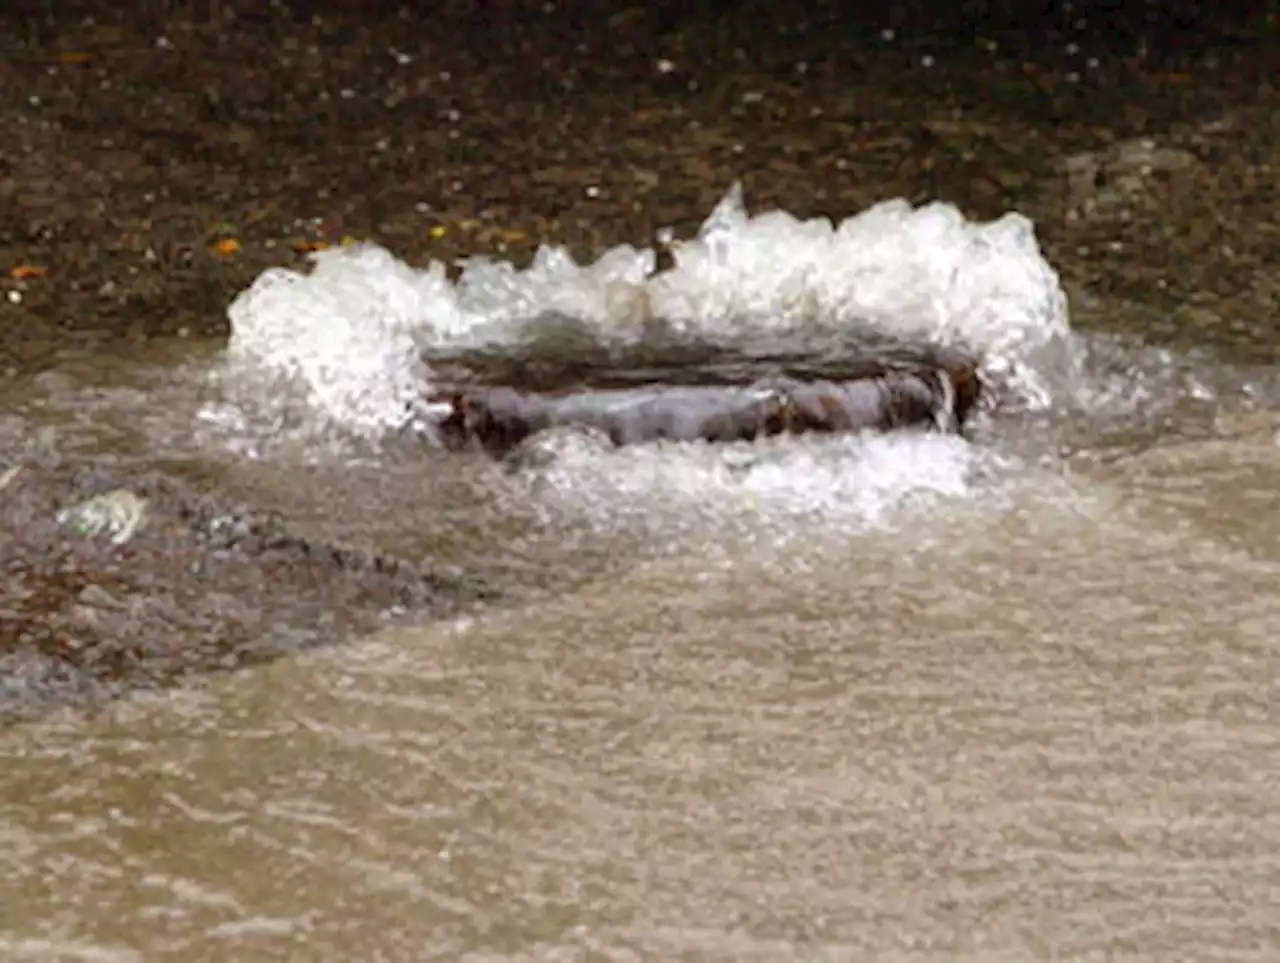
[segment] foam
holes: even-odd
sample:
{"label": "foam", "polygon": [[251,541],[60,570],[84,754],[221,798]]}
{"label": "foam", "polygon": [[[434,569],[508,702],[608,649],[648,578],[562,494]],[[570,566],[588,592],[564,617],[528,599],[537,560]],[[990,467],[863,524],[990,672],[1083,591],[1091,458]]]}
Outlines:
{"label": "foam", "polygon": [[954,436],[910,432],[898,434],[780,438],[726,445],[664,443],[603,451],[589,444],[563,445],[554,460],[524,475],[531,499],[544,508],[547,523],[584,522],[597,532],[641,536],[652,544],[683,544],[690,533],[709,539],[733,533],[776,545],[820,531],[851,532],[894,529],[901,521],[913,526],[934,511],[950,513],[963,503],[997,505],[1015,464],[994,450],[973,446]]}
{"label": "foam", "polygon": [[423,357],[447,348],[520,348],[565,332],[606,345],[633,344],[658,333],[727,346],[765,338],[798,342],[865,337],[964,345],[982,355],[986,372],[1011,385],[1031,406],[1049,406],[1070,339],[1066,299],[1056,273],[1041,255],[1030,220],[1015,212],[989,223],[969,222],[955,207],[940,202],[914,208],[904,200],[885,201],[837,225],[826,219],[800,220],[781,210],[750,216],[736,183],[712,212],[694,239],[672,245],[674,267],[655,276],[656,252],[623,245],[607,250],[596,262],[580,266],[563,246],[544,245],[526,269],[485,257],[471,259],[455,284],[440,261],[416,270],[377,245],[366,244],[316,253],[310,274],[279,268],[266,271],[228,308],[232,331],[222,374],[271,386],[262,395],[284,392],[301,399],[315,418],[371,435],[405,426],[431,378]]}

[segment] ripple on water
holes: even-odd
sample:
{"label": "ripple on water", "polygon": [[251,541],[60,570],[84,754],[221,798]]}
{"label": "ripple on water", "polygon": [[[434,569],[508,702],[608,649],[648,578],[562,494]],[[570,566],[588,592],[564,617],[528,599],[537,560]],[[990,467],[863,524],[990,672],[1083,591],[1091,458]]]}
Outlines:
{"label": "ripple on water", "polygon": [[[203,691],[132,700],[91,718],[67,715],[0,735],[0,904],[17,911],[0,924],[0,948],[20,958],[438,960],[670,959],[783,960],[1274,959],[1280,940],[1274,911],[1280,852],[1273,774],[1280,771],[1273,553],[1233,549],[1217,516],[1248,527],[1280,461],[1263,453],[1245,475],[1229,459],[1146,461],[1148,474],[1200,487],[1199,499],[1172,497],[1123,460],[1089,476],[1014,455],[1006,444],[906,435],[776,442],[749,447],[569,451],[542,470],[514,479],[477,468],[507,502],[482,520],[496,551],[516,550],[506,525],[518,506],[571,546],[532,563],[564,562],[592,575],[563,596],[443,624],[402,627],[371,640],[217,680]],[[620,251],[585,269],[552,250],[527,273],[478,264],[467,289],[368,247],[323,259],[313,280],[275,275],[238,304],[240,358],[264,351],[317,387],[320,406],[381,427],[416,387],[422,342],[524,324],[531,300],[625,327],[652,319],[637,291],[667,301],[674,316],[733,340],[733,317],[837,325],[851,302],[889,325],[957,326],[983,297],[973,330],[1023,363],[1066,332],[1065,304],[1023,221],[981,229],[945,209],[883,208],[840,228],[776,216],[750,220],[731,197],[686,252],[675,282],[646,279],[644,252]],[[279,410],[259,424],[243,410],[186,435],[205,399],[172,382],[173,407],[125,390],[23,414],[89,446],[95,421],[122,414],[111,443],[158,439],[186,454],[237,441],[230,460],[269,462]],[[306,459],[274,467],[293,501],[369,502],[388,528],[435,515],[435,463],[417,463],[372,462],[387,488],[354,485],[349,448],[302,448]],[[1187,395],[1200,369],[1161,380],[1142,358],[1080,402],[1094,412]],[[912,285],[885,268],[909,262]],[[785,241],[799,256],[770,263]],[[601,551],[629,559],[609,569]],[[975,269],[955,284],[958,260]]]}
{"label": "ripple on water", "polygon": [[1090,481],[1021,468],[989,511],[904,513],[893,530],[844,531],[831,515],[786,516],[795,538],[763,547],[743,531],[643,565],[555,600],[442,625],[386,632],[374,641],[224,680],[198,708],[136,702],[91,723],[70,719],[6,738],[0,816],[19,845],[4,877],[23,887],[5,901],[106,946],[161,947],[190,959],[287,958],[304,944],[320,958],[545,960],[591,958],[984,960],[1058,958],[1269,960],[1278,939],[1271,897],[1280,868],[1272,773],[1280,771],[1272,594],[1276,563],[1247,557]]}

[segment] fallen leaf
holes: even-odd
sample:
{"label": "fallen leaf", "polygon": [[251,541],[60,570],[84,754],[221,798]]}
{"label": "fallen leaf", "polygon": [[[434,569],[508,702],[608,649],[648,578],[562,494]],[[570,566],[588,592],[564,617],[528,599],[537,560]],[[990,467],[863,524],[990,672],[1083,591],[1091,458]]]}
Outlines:
{"label": "fallen leaf", "polygon": [[12,268],[10,272],[12,278],[19,280],[25,280],[34,279],[42,277],[47,273],[47,269],[42,266],[27,264],[21,264]]}
{"label": "fallen leaf", "polygon": [[307,254],[328,249],[332,245],[323,241],[298,241],[293,244],[293,249],[296,253],[303,254]]}
{"label": "fallen leaf", "polygon": [[229,257],[233,256],[239,252],[241,248],[240,242],[233,238],[226,238],[219,241],[216,247],[219,254],[224,257]]}
{"label": "fallen leaf", "polygon": [[68,65],[79,65],[87,63],[94,59],[94,55],[87,52],[66,51],[59,53],[58,59],[61,64]]}
{"label": "fallen leaf", "polygon": [[437,240],[444,237],[448,233],[448,229],[443,225],[434,225],[429,229],[428,233],[431,238]]}

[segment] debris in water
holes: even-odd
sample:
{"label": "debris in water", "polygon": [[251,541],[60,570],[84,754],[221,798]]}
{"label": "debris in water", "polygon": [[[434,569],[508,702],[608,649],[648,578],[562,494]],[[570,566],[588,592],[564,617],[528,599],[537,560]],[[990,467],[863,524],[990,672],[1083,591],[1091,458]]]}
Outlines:
{"label": "debris in water", "polygon": [[456,448],[474,444],[502,456],[547,429],[575,426],[593,429],[618,446],[665,440],[724,443],[785,434],[834,433],[925,427],[958,434],[982,392],[976,364],[968,359],[943,362],[860,362],[860,369],[843,378],[799,378],[785,374],[764,375],[743,383],[689,384],[654,382],[635,386],[600,388],[583,387],[552,392],[521,391],[510,387],[472,387],[432,394],[427,405],[442,440]]}
{"label": "debris in water", "polygon": [[131,539],[145,521],[149,503],[127,489],[122,488],[95,496],[71,508],[58,512],[57,519],[59,525],[69,527],[76,535],[86,538],[94,538],[105,534],[113,544],[123,545]]}

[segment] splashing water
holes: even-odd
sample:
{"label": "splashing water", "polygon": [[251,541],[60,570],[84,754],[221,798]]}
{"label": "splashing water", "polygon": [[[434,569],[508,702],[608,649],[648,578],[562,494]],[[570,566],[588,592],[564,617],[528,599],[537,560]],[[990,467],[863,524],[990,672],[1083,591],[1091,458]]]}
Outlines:
{"label": "splashing water", "polygon": [[919,507],[957,502],[982,487],[997,496],[1011,463],[998,453],[977,448],[954,436],[905,433],[893,435],[829,436],[808,439],[780,438],[761,442],[724,445],[660,443],[650,448],[622,448],[604,452],[584,444],[562,449],[561,457],[534,470],[529,476],[543,505],[590,520],[594,529],[642,530],[651,533],[682,530],[695,515],[703,532],[742,524],[774,542],[784,541],[792,530],[804,530],[804,521],[821,518],[845,531],[891,527],[898,511],[909,504]]}
{"label": "splashing water", "polygon": [[228,308],[233,332],[222,371],[300,397],[312,418],[373,436],[405,426],[430,382],[430,353],[451,348],[520,349],[567,325],[597,344],[623,347],[655,334],[727,347],[762,339],[816,342],[837,338],[962,345],[982,356],[985,372],[1013,388],[1024,403],[1048,407],[1070,361],[1071,336],[1066,299],[1056,273],[1041,255],[1030,220],[1014,212],[985,224],[969,222],[951,204],[935,203],[915,208],[903,200],[886,201],[836,225],[824,218],[802,221],[781,210],[750,216],[736,183],[707,218],[695,239],[673,245],[674,267],[655,275],[656,252],[623,245],[610,249],[591,265],[578,265],[563,246],[542,246],[527,269],[484,257],[471,259],[455,285],[440,261],[416,270],[374,244],[319,252],[310,275],[279,268],[267,271]]}
{"label": "splashing water", "polygon": [[[615,350],[658,340],[740,349],[766,345],[821,352],[834,344],[951,345],[977,354],[985,375],[1027,408],[1047,409],[1072,392],[1078,353],[1059,276],[1042,256],[1030,220],[1015,212],[989,223],[970,222],[952,205],[889,200],[836,224],[825,218],[801,220],[782,210],[750,215],[736,183],[712,211],[693,239],[671,245],[672,267],[656,274],[657,252],[621,244],[583,266],[562,246],[543,245],[526,268],[486,257],[471,258],[455,284],[440,261],[418,270],[372,243],[319,252],[309,273],[276,268],[266,272],[228,308],[233,334],[217,376],[247,403],[204,412],[206,420],[244,426],[246,413],[268,413],[274,440],[289,434],[282,411],[300,415],[303,431],[326,427],[372,439],[424,423],[421,399],[431,390],[431,357],[462,349],[522,354],[562,343],[567,331],[578,344]],[[993,452],[970,452],[962,442],[935,437],[906,439],[788,440],[744,453],[722,447],[663,445],[611,454],[589,444],[557,456],[537,472],[531,496],[555,515],[586,516],[593,527],[669,527],[709,513],[723,520],[770,517],[781,524],[811,511],[883,526],[897,505],[994,491],[1003,466]]]}

